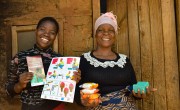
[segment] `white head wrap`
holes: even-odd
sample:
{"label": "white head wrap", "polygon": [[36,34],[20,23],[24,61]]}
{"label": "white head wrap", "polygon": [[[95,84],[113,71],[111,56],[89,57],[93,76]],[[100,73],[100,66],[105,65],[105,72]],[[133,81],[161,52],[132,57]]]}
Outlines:
{"label": "white head wrap", "polygon": [[115,15],[111,12],[105,12],[107,13],[103,14],[96,20],[94,30],[94,36],[95,34],[97,29],[100,25],[108,23],[106,24],[109,24],[113,26],[116,33],[117,35],[118,31],[117,20]]}

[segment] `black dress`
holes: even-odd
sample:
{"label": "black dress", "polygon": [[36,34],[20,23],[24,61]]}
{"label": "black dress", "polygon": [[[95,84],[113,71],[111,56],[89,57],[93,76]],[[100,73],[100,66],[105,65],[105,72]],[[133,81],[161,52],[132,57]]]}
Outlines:
{"label": "black dress", "polygon": [[131,86],[137,82],[134,70],[130,61],[127,57],[126,55],[120,54],[115,53],[117,57],[116,59],[112,60],[100,59],[95,57],[92,53],[93,52],[87,52],[89,53],[84,53],[81,57],[80,64],[81,76],[81,80],[78,84],[76,88],[76,90],[75,99],[78,104],[82,104],[80,102],[80,90],[79,85],[84,84],[82,83],[93,82],[98,83],[99,85],[98,89],[100,90],[99,92],[101,95],[102,96],[109,93],[116,91],[121,90],[127,87],[127,86]]}

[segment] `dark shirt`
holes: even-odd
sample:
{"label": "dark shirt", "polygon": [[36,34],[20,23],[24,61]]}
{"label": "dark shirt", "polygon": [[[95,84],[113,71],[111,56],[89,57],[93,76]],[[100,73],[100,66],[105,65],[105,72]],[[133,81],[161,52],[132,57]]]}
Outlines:
{"label": "dark shirt", "polygon": [[85,54],[81,56],[80,64],[81,76],[81,80],[78,84],[76,88],[76,93],[75,98],[78,103],[79,103],[80,99],[79,100],[80,95],[79,93],[81,88],[78,86],[84,83],[91,82],[98,83],[99,85],[98,89],[101,90],[98,92],[102,95],[119,90],[123,89],[127,86],[130,86],[136,83],[138,83],[137,82],[134,70],[130,61],[125,55],[116,53],[117,58],[113,60],[108,60],[96,58],[92,53],[93,52],[88,52],[90,53],[85,53]]}
{"label": "dark shirt", "polygon": [[[33,56],[40,55],[42,56],[42,60],[44,68],[45,73],[46,75],[52,58],[55,57],[60,57],[61,55],[53,51],[52,48],[49,48],[44,50],[40,49],[35,45],[33,45],[35,46],[31,49],[24,51],[22,51],[15,55],[11,61],[7,81],[6,86],[6,90],[9,95],[13,97],[13,96],[17,94],[15,93],[14,88],[15,84],[17,83],[19,79],[19,75],[23,73],[28,71],[27,61],[26,60],[26,56]],[[21,97],[21,100],[23,104],[30,105],[41,105],[47,101],[48,100],[41,99],[41,94],[43,87],[44,86],[39,86],[31,87],[30,82],[29,82],[26,88],[20,93]]]}

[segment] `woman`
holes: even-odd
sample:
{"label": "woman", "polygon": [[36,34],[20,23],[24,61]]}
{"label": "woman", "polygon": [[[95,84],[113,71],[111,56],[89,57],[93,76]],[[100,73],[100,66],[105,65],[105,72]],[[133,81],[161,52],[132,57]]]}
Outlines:
{"label": "woman", "polygon": [[[9,70],[6,86],[6,90],[9,95],[13,97],[14,95],[21,94],[22,110],[53,110],[56,106],[60,104],[60,102],[56,101],[44,100],[40,98],[43,87],[44,86],[39,86],[31,87],[30,82],[33,76],[33,72],[28,72],[27,62],[26,61],[26,57],[29,56],[41,55],[45,72],[46,74],[49,67],[52,58],[55,57],[60,57],[61,55],[53,51],[51,47],[59,31],[59,26],[57,21],[52,17],[44,17],[38,22],[36,30],[36,43],[33,48],[25,51],[22,51],[16,54],[13,58],[10,65],[10,72]],[[75,71],[74,75],[74,79],[78,82],[80,79],[80,73]]]}
{"label": "woman", "polygon": [[[128,59],[126,55],[116,53],[116,52],[112,51],[113,44],[114,44],[116,40],[116,36],[118,32],[118,27],[116,17],[111,12],[107,12],[99,17],[96,21],[94,30],[97,43],[97,48],[91,52],[85,53],[81,56],[80,66],[81,74],[82,77],[80,83],[79,81],[79,85],[84,84],[82,83],[93,82],[99,84],[98,90],[101,95],[101,99],[98,101],[93,103],[89,103],[88,100],[88,96],[87,99],[80,99],[80,90],[82,89],[77,86],[76,94],[76,100],[80,105],[80,103],[85,106],[90,110],[117,110],[121,109],[130,110],[135,110],[137,109],[135,105],[135,98],[144,98],[146,97],[146,93],[140,94],[140,91],[137,93],[132,92],[132,85],[137,83],[137,82],[134,70],[129,59]],[[147,91],[149,94],[149,90],[147,87]]]}

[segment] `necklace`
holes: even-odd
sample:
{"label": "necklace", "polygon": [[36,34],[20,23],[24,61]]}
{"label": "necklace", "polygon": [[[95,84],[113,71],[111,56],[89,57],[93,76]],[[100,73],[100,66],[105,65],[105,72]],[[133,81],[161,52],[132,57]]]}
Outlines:
{"label": "necklace", "polygon": [[89,61],[91,65],[94,65],[94,67],[99,67],[100,66],[104,68],[110,67],[114,67],[116,65],[122,68],[123,68],[126,63],[126,57],[128,56],[121,54],[119,54],[120,58],[116,61],[108,61],[102,62],[95,58],[90,55],[91,52],[87,52],[89,53],[85,53],[84,56],[87,60],[88,61]]}

